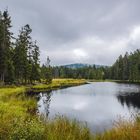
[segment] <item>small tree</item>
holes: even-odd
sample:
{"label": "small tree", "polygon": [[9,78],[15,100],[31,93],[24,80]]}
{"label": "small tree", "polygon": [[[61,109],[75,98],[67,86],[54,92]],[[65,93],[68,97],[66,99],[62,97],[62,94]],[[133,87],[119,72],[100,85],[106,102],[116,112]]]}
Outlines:
{"label": "small tree", "polygon": [[46,80],[46,84],[48,84],[52,83],[52,69],[50,65],[50,61],[49,57],[47,57],[46,68],[46,72],[45,76]]}
{"label": "small tree", "polygon": [[39,47],[37,45],[36,40],[32,45],[32,50],[33,48],[32,53],[32,60],[33,58],[32,62],[32,66],[31,81],[33,80],[34,82],[35,80],[40,81],[40,75],[41,77],[40,72],[40,63],[39,58],[40,54]]}

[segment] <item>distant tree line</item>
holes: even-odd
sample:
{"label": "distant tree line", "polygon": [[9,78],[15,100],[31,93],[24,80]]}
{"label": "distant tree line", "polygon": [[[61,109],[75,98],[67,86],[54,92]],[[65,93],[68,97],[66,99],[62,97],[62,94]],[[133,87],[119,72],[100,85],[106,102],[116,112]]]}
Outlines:
{"label": "distant tree line", "polygon": [[138,48],[137,50],[132,53],[131,51],[130,55],[127,51],[126,54],[124,56],[120,55],[119,57],[113,65],[109,67],[101,67],[97,68],[94,66],[88,66],[81,68],[70,68],[63,66],[57,67],[53,67],[52,69],[53,73],[53,77],[56,78],[75,78],[94,79],[98,79],[96,80],[102,79],[106,79],[121,80],[136,81],[140,81],[140,51]]}
{"label": "distant tree line", "polygon": [[[12,28],[11,22],[11,18],[7,10],[3,11],[5,12],[0,12],[0,84],[31,84],[35,82],[36,81],[40,81],[41,77],[41,72],[42,68],[40,67],[40,63],[39,59],[40,53],[39,48],[37,44],[37,41],[33,41],[31,35],[32,30],[28,24],[21,28],[19,32],[19,34],[17,38],[14,37],[12,32],[11,31],[11,26]],[[48,65],[43,65],[44,73],[45,73],[43,79],[45,79],[46,83],[50,83],[52,79],[51,75],[50,62],[49,60]],[[48,61],[49,57],[47,60]]]}
{"label": "distant tree line", "polygon": [[105,72],[106,78],[110,79],[123,80],[136,81],[140,81],[140,50],[138,49],[132,53],[129,54],[127,51],[126,54],[124,56],[120,55],[119,57],[113,65],[113,66],[107,69],[106,70]]}
{"label": "distant tree line", "polygon": [[53,67],[52,69],[53,77],[56,78],[69,78],[84,79],[104,79],[104,75],[105,67],[96,68],[96,66],[87,66],[80,68],[69,68],[65,66],[58,66],[60,67],[56,66],[58,67]]}

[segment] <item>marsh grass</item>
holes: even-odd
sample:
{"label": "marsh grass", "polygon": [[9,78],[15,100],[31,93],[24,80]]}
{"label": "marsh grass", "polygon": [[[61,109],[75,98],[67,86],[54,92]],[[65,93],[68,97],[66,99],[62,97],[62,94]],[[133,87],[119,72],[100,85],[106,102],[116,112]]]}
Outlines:
{"label": "marsh grass", "polygon": [[46,124],[45,131],[45,135],[44,133],[45,139],[52,140],[90,140],[92,138],[92,134],[91,133],[87,127],[86,125],[83,125],[78,122],[79,121],[73,120],[69,120],[68,118],[61,116],[62,117],[58,116],[52,120],[48,120]]}
{"label": "marsh grass", "polygon": [[119,118],[119,119],[115,121],[114,126],[111,130],[108,130],[104,132],[99,134],[95,134],[93,140],[140,140],[140,119],[139,115],[133,115],[132,113],[132,117],[128,120],[127,120],[123,118]]}
{"label": "marsh grass", "polygon": [[15,124],[20,122],[21,118],[26,118],[27,116],[31,116],[29,111],[34,110],[36,107],[36,100],[33,98],[27,98],[24,93],[26,92],[26,88],[24,87],[16,87],[14,88],[0,88],[0,139],[8,139],[8,135],[12,132],[13,127]]}
{"label": "marsh grass", "polygon": [[48,84],[39,84],[32,86],[32,90],[35,91],[46,91],[56,89],[68,87],[82,85],[82,84],[86,84],[88,82],[86,80],[82,79],[54,79],[51,84],[47,85]]}

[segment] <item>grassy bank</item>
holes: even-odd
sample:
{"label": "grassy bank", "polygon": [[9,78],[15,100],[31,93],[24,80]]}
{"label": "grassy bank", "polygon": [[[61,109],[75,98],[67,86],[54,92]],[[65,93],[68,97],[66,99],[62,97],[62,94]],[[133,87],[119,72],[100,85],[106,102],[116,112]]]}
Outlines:
{"label": "grassy bank", "polygon": [[91,80],[88,80],[88,82],[113,82],[120,83],[133,84],[140,84],[140,81],[136,80],[135,81],[125,80],[114,80],[108,79],[102,80],[104,79],[98,80],[93,80],[95,79]]}
{"label": "grassy bank", "polygon": [[[135,123],[132,122],[120,121],[119,122],[113,129],[102,134],[95,134],[91,133],[89,129],[84,125],[80,123],[75,120],[70,120],[64,117],[57,117],[53,120],[46,120],[46,122],[42,119],[38,117],[37,116],[35,112],[36,112],[36,104],[37,106],[36,100],[32,97],[28,97],[24,94],[27,90],[27,88],[25,87],[14,87],[10,88],[0,88],[0,139],[3,140],[11,140],[9,139],[16,140],[22,139],[29,140],[139,140],[140,136],[140,121],[137,116]],[[52,84],[48,86],[43,84],[34,86],[33,89],[45,89],[49,90],[49,86],[53,87],[58,88],[63,85],[63,84],[68,86],[69,82],[71,87],[74,82],[74,85],[82,84],[86,81],[83,80],[81,81],[70,79],[68,80],[62,79],[60,80],[54,80]]]}
{"label": "grassy bank", "polygon": [[38,92],[39,91],[47,91],[56,89],[69,87],[74,86],[83,85],[81,84],[85,84],[88,82],[86,80],[82,79],[54,79],[51,84],[48,85],[44,84],[39,84],[31,87],[31,90],[34,91]]}

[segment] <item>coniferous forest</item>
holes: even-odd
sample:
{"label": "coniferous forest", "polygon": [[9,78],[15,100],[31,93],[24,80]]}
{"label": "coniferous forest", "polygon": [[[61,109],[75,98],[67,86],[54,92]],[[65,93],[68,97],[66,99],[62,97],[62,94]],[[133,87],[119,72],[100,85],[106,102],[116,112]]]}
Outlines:
{"label": "coniferous forest", "polygon": [[113,66],[108,69],[107,69],[106,73],[106,77],[109,79],[124,80],[128,80],[133,82],[134,81],[139,81],[140,79],[140,51],[138,48],[137,50],[132,53],[132,51],[130,54],[126,52],[126,54],[124,56],[120,55],[119,57],[113,65]]}
{"label": "coniferous forest", "polygon": [[105,71],[105,78],[110,79],[119,80],[123,80],[123,81],[125,80],[133,82],[138,82],[140,79],[140,50],[138,49],[135,51],[130,53],[126,52],[126,54],[124,56],[120,55],[114,64],[110,67],[106,69],[105,69],[104,73]]}
{"label": "coniferous forest", "polygon": [[127,51],[126,54],[124,56],[120,55],[118,59],[116,61],[112,66],[105,66],[98,68],[97,68],[94,66],[89,66],[82,68],[76,68],[76,69],[64,67],[54,67],[53,69],[53,73],[54,77],[58,78],[81,78],[88,79],[103,80],[108,79],[117,80],[121,80],[125,81],[125,80],[133,82],[138,81],[140,80],[140,50],[138,49],[135,51],[130,53],[130,55]]}
{"label": "coniferous forest", "polygon": [[[19,34],[17,38],[16,39],[14,35],[11,31],[12,25],[12,21],[10,16],[7,10],[3,12],[0,12],[0,78],[1,84],[27,84],[32,83],[35,81],[40,81],[41,75],[41,71],[39,58],[40,54],[39,47],[36,40],[34,41],[31,36],[32,29],[31,29],[30,25],[26,25],[20,29]],[[52,77],[46,75],[51,72],[50,71],[50,62],[48,57],[47,60],[45,67],[45,74],[44,76],[50,77],[49,79]]]}

